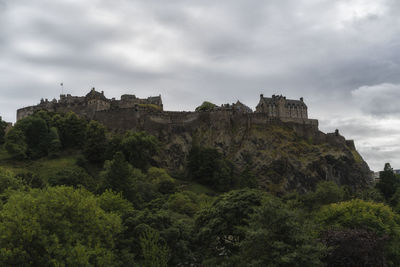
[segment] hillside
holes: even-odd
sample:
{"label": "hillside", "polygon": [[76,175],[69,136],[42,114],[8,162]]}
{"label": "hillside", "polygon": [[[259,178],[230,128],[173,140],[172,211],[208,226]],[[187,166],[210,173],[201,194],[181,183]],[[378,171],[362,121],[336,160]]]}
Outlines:
{"label": "hillside", "polygon": [[[260,116],[256,117],[251,114],[235,114],[220,111],[216,112],[189,113],[162,115],[158,113],[140,114],[143,123],[132,122],[128,115],[120,112],[108,112],[106,116],[100,116],[94,117],[116,132],[122,129],[145,131],[157,137],[164,145],[163,151],[157,158],[158,164],[174,173],[184,173],[188,155],[192,146],[212,147],[217,149],[227,158],[232,161],[238,171],[242,171],[246,168],[250,168],[256,175],[260,185],[265,189],[276,192],[281,192],[295,189],[302,192],[312,189],[318,181],[327,180],[333,181],[341,185],[348,185],[354,188],[363,188],[372,183],[369,167],[356,150],[353,141],[348,141],[338,133],[325,134],[318,130],[315,120],[296,120],[274,119]],[[121,120],[117,119],[117,114],[121,115]]]}
{"label": "hillside", "polygon": [[221,111],[201,112],[185,114],[171,113],[166,114],[156,111],[143,115],[141,123],[114,127],[123,120],[106,120],[106,127],[99,122],[80,117],[73,113],[59,113],[39,111],[18,121],[7,133],[0,148],[0,266],[49,266],[50,262],[58,265],[83,266],[266,266],[348,266],[349,260],[369,266],[398,266],[400,255],[397,249],[400,238],[400,181],[388,163],[375,189],[370,184],[368,166],[357,152],[352,141],[347,140],[338,133],[326,134],[319,131],[315,120],[289,121]]}
{"label": "hillside", "polygon": [[[195,132],[193,142],[207,146],[217,147],[241,170],[247,167],[253,170],[261,186],[273,192],[281,192],[295,189],[301,192],[314,188],[317,182],[325,180],[333,181],[340,185],[349,185],[354,188],[362,188],[370,184],[370,171],[367,164],[363,160],[354,147],[346,145],[344,138],[339,136],[331,140],[328,136],[320,132],[304,133],[298,132],[294,125],[276,122],[268,125],[254,125],[250,127],[243,127],[233,124],[231,128],[220,127],[210,128],[204,125]],[[185,150],[184,145],[181,150]]]}

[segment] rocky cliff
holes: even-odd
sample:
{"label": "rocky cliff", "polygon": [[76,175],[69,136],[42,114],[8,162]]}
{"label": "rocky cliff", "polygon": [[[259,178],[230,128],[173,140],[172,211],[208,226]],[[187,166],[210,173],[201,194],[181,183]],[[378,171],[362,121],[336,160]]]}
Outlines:
{"label": "rocky cliff", "polygon": [[368,166],[355,149],[353,142],[347,141],[339,133],[325,134],[318,130],[317,120],[290,120],[274,119],[259,115],[251,114],[236,114],[228,112],[173,113],[135,114],[123,114],[119,112],[115,114],[108,112],[103,117],[100,112],[95,118],[113,130],[143,130],[158,137],[164,145],[163,154],[157,157],[158,164],[173,171],[184,172],[188,153],[193,145],[215,147],[234,163],[238,171],[250,167],[257,176],[260,186],[264,187],[271,191],[279,192],[295,189],[299,191],[306,191],[313,188],[318,181],[325,180],[332,180],[342,185],[349,185],[354,188],[362,188],[371,183],[371,174]]}

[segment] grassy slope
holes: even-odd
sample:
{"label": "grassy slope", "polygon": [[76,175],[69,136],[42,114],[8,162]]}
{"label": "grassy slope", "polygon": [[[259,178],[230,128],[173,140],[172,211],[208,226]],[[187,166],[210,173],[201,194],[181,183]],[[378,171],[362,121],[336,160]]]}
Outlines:
{"label": "grassy slope", "polygon": [[36,160],[27,160],[21,161],[12,159],[8,154],[3,147],[0,147],[0,167],[9,170],[15,174],[29,172],[37,175],[40,177],[49,177],[53,175],[64,168],[74,166],[76,165],[76,159],[79,154],[79,152],[71,151],[64,153],[57,158],[43,158]]}
{"label": "grassy slope", "polygon": [[[24,173],[29,172],[38,175],[39,177],[46,178],[50,177],[58,172],[64,168],[76,166],[77,157],[81,155],[79,151],[70,151],[62,153],[59,157],[55,158],[49,158],[47,157],[36,160],[24,160],[24,161],[12,159],[3,146],[0,146],[0,168],[6,169],[10,171],[15,174]],[[191,191],[199,195],[204,194],[210,195],[214,195],[217,193],[206,186],[190,181],[176,179],[181,189]],[[97,176],[102,169],[98,166],[90,166],[89,171],[92,176]]]}

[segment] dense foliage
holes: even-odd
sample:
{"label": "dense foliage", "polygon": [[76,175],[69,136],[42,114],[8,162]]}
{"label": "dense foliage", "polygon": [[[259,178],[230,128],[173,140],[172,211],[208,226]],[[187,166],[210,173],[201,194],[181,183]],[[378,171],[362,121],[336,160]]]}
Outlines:
{"label": "dense foliage", "polygon": [[2,266],[58,266],[62,265],[73,266],[115,266],[117,252],[115,248],[116,237],[122,230],[121,218],[113,213],[107,212],[100,208],[97,197],[83,189],[75,190],[69,187],[50,187],[44,190],[34,189],[27,192],[22,191],[13,193],[1,209],[0,214],[0,262]]}
{"label": "dense foliage", "polygon": [[5,121],[4,122],[0,116],[0,145],[4,143],[4,140],[6,132],[7,123]]}
{"label": "dense foliage", "polygon": [[[249,164],[240,169],[216,148],[194,145],[188,153],[186,169],[172,172],[159,167],[160,157],[164,149],[157,138],[142,132],[111,133],[100,123],[83,119],[72,113],[62,114],[40,111],[19,121],[9,130],[0,146],[0,266],[7,266],[396,266],[400,266],[400,179],[387,164],[376,186],[362,190],[341,186],[331,181],[319,181],[314,190],[304,193],[275,191],[258,188],[258,181]],[[277,160],[271,164],[270,172],[280,181],[285,175],[285,161]],[[202,108],[215,108],[207,103]]]}
{"label": "dense foliage", "polygon": [[196,107],[195,111],[209,111],[215,109],[217,106],[214,104],[210,102],[206,101],[204,101],[200,106]]}

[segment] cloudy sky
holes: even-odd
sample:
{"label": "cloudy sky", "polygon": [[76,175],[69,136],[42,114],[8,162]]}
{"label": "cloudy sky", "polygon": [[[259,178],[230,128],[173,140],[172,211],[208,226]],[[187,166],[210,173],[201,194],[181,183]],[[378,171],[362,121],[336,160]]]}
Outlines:
{"label": "cloudy sky", "polygon": [[309,108],[310,117],[319,119],[322,132],[333,132],[337,127],[346,138],[355,140],[357,148],[373,170],[380,170],[387,161],[395,168],[400,168],[400,4],[397,0],[281,0],[277,1],[239,0],[200,1],[180,0],[157,1],[113,0],[0,0],[0,116],[9,121],[15,121],[15,110],[23,106],[37,104],[42,97],[52,99],[61,93],[60,82],[64,83],[64,92],[83,96],[92,86],[104,91],[107,97],[117,97],[124,93],[133,93],[140,97],[162,94],[165,108],[169,110],[192,110],[205,99],[220,104],[240,100],[254,109],[261,93],[265,95],[282,94],[295,99],[303,96]]}

